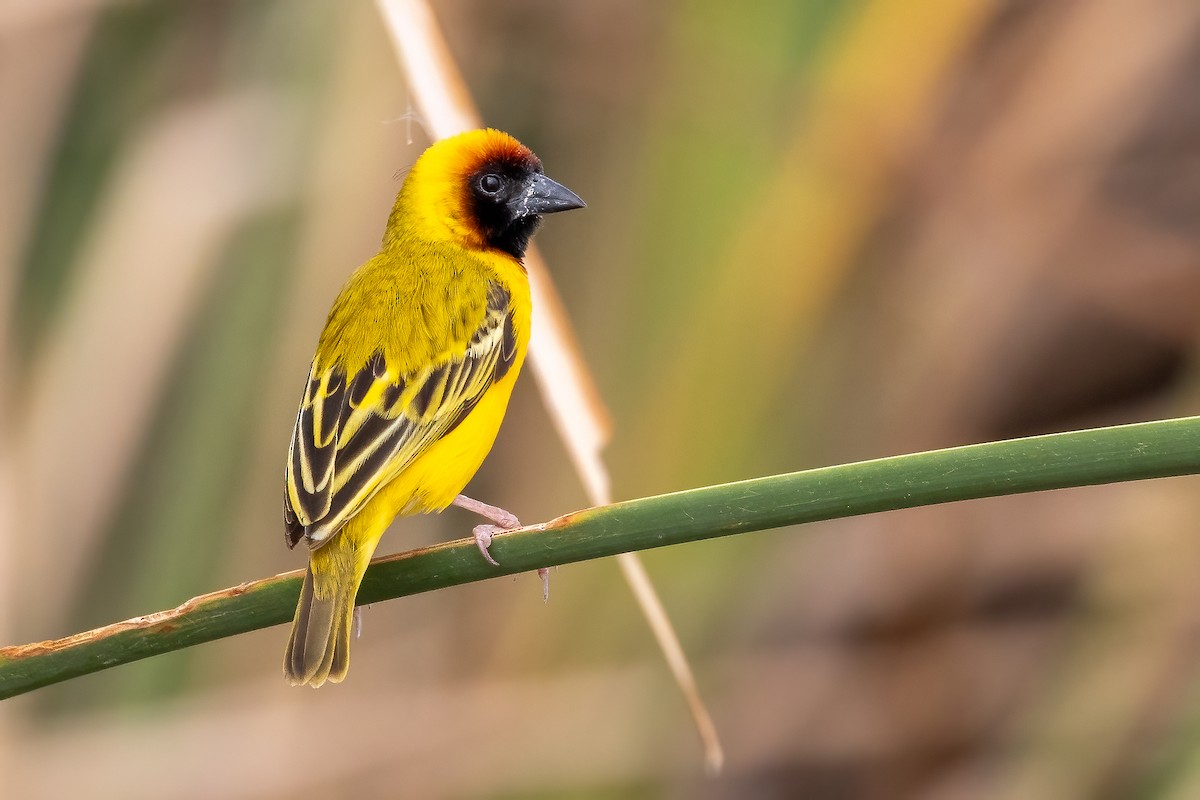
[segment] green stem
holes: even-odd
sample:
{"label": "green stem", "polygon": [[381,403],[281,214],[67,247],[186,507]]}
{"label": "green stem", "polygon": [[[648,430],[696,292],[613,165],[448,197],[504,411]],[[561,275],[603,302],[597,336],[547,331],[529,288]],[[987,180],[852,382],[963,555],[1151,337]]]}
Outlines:
{"label": "green stem", "polygon": [[[369,603],[484,579],[638,550],[794,524],[960,500],[1087,485],[1200,473],[1200,416],[974,445],[823,468],[640,499],[578,512],[497,537],[491,551],[502,567],[488,566],[469,539],[380,559],[369,569],[358,596],[359,603]],[[0,649],[0,699],[124,663],[288,621],[299,593],[299,572],[293,572],[198,597],[176,608],[54,641]]]}

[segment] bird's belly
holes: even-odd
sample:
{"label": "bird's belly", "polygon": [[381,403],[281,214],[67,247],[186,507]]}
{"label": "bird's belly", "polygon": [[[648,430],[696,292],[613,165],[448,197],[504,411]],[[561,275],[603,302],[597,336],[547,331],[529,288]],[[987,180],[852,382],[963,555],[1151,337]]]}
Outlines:
{"label": "bird's belly", "polygon": [[430,446],[428,450],[393,479],[372,501],[392,510],[392,514],[410,514],[439,511],[449,506],[478,470],[491,449],[505,413],[516,376],[514,369],[486,392],[477,405],[455,429]]}

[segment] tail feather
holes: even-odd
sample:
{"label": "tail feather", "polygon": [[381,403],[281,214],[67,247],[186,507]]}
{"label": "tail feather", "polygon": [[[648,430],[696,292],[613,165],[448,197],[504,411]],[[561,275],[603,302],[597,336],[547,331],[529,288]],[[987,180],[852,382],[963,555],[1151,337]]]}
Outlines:
{"label": "tail feather", "polygon": [[331,657],[330,665],[329,680],[336,683],[342,681],[348,672],[349,668],[349,657],[350,643],[354,626],[353,605],[350,614],[341,620],[334,634],[333,645],[328,649]]}
{"label": "tail feather", "polygon": [[349,653],[355,598],[371,553],[359,558],[355,548],[346,548],[349,552],[341,551],[339,537],[311,554],[309,567],[306,572],[284,660],[284,675],[291,684],[320,686],[327,680],[336,684],[345,678],[349,668]]}

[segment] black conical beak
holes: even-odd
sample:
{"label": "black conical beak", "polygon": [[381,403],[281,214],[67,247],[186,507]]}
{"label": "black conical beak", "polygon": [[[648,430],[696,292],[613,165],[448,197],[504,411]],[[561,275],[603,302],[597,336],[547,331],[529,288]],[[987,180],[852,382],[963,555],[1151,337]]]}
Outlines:
{"label": "black conical beak", "polygon": [[540,173],[534,173],[526,184],[525,190],[511,199],[508,204],[516,217],[554,213],[573,209],[586,207],[585,202],[571,190]]}

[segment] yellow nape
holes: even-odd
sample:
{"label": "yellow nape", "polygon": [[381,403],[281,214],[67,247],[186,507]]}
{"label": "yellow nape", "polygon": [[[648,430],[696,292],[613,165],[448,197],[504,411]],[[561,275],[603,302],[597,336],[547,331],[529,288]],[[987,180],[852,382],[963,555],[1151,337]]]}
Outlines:
{"label": "yellow nape", "polygon": [[487,162],[498,161],[519,164],[541,171],[541,162],[530,150],[510,135],[496,129],[481,129],[466,132],[437,142],[430,146],[413,166],[398,195],[389,219],[384,239],[384,250],[410,232],[434,238],[448,238],[470,249],[485,249],[485,244],[469,213],[466,188],[469,176]]}

